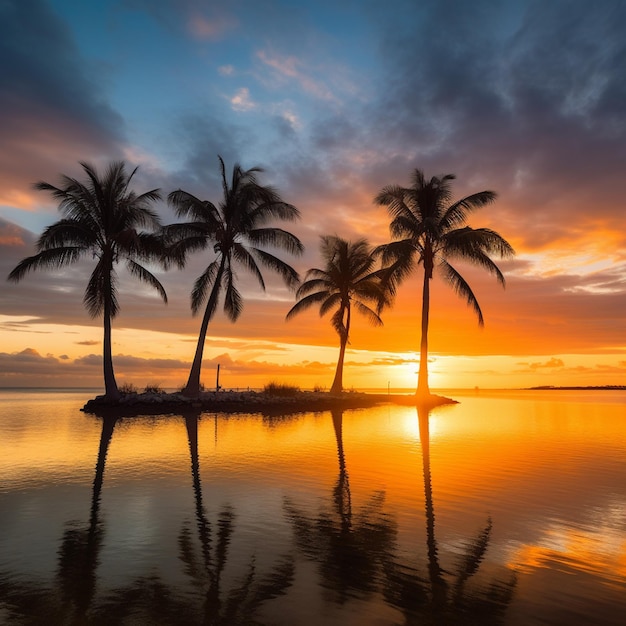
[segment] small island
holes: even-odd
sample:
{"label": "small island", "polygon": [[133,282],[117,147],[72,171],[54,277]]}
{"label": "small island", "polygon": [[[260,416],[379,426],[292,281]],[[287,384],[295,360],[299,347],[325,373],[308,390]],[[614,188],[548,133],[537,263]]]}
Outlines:
{"label": "small island", "polygon": [[377,394],[351,391],[335,394],[324,391],[303,391],[296,387],[283,386],[278,388],[267,388],[262,391],[205,391],[193,398],[186,396],[181,392],[169,393],[162,391],[135,392],[125,393],[117,400],[113,400],[104,395],[98,396],[88,401],[81,410],[86,413],[102,416],[128,417],[142,415],[173,414],[188,414],[192,412],[206,412],[259,414],[268,415],[287,415],[297,413],[367,408],[379,405],[390,404],[413,406],[424,405],[431,407],[448,404],[456,404],[456,400],[432,394],[424,398],[419,398],[414,394],[407,395],[397,394]]}

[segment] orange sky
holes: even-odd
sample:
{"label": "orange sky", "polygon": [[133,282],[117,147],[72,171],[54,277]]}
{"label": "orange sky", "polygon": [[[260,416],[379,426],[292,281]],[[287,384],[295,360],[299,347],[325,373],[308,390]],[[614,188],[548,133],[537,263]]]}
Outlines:
{"label": "orange sky", "polygon": [[[441,30],[440,4],[428,1],[421,8],[398,5],[395,15],[367,6],[356,19],[323,2],[301,10],[285,8],[278,22],[254,10],[235,18],[226,7],[218,14],[189,1],[182,10],[166,1],[159,11],[89,6],[75,12],[66,2],[37,0],[29,10],[19,6],[4,8],[0,28],[2,64],[10,70],[0,82],[0,270],[5,277],[21,258],[33,254],[36,236],[59,216],[52,200],[31,188],[34,181],[57,182],[59,173],[78,174],[81,159],[101,166],[118,157],[140,167],[134,187],[140,192],[160,186],[164,195],[179,187],[216,202],[219,198],[217,153],[231,166],[264,166],[263,179],[301,210],[302,220],[290,228],[307,246],[303,258],[291,260],[301,274],[319,263],[319,235],[336,234],[348,239],[366,236],[373,245],[388,240],[388,216],[371,200],[384,184],[409,184],[412,169],[419,166],[428,175],[456,173],[456,197],[484,189],[496,190],[499,201],[471,215],[470,226],[494,228],[515,246],[517,258],[500,264],[508,281],[506,290],[473,268],[461,268],[482,305],[486,326],[479,330],[472,312],[437,278],[433,287],[430,342],[432,387],[495,387],[626,384],[626,221],[623,165],[626,161],[626,96],[623,89],[626,7],[609,14],[604,7],[573,7],[567,29],[556,7],[504,2],[477,26],[483,12],[459,2]],[[82,295],[90,268],[87,263],[66,270],[27,276],[18,286],[4,282],[0,290],[0,386],[101,386],[101,327],[83,311]],[[244,312],[235,326],[219,315],[210,326],[205,355],[205,384],[214,385],[216,364],[220,362],[224,387],[258,387],[271,380],[330,387],[339,344],[328,322],[312,311],[285,323],[294,296],[268,274],[265,295],[241,272]],[[197,254],[184,272],[173,270],[161,275],[171,303],[165,306],[147,290],[122,277],[119,316],[114,323],[114,360],[118,382],[182,386],[192,359],[199,320],[189,314],[189,293],[194,280],[211,259]],[[400,289],[394,308],[384,313],[384,328],[372,328],[355,315],[344,380],[345,387],[413,387],[416,382],[421,277],[418,273]],[[144,33],[121,60],[120,45],[130,31]],[[172,211],[163,204],[157,207],[165,224],[175,220]],[[458,51],[444,44],[458,41]],[[93,82],[99,71],[107,79]]]}

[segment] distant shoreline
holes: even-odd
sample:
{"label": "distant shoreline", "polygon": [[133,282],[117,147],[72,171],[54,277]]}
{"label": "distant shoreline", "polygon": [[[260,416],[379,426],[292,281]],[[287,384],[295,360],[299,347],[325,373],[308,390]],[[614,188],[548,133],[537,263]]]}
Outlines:
{"label": "distant shoreline", "polygon": [[556,386],[545,385],[541,386],[538,386],[526,388],[528,390],[607,390],[611,391],[613,390],[626,391],[626,385],[615,385],[593,386]]}

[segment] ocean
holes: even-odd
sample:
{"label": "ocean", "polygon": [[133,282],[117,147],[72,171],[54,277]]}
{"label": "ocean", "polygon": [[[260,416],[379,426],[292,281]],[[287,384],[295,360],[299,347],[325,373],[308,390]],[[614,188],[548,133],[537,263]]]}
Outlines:
{"label": "ocean", "polygon": [[0,624],[247,624],[290,625],[501,624],[570,624],[623,625],[626,612],[626,392],[593,390],[447,391],[459,403],[434,409],[429,414],[412,407],[390,405],[367,409],[301,413],[285,417],[211,413],[103,418],[79,410],[97,390],[0,389]]}

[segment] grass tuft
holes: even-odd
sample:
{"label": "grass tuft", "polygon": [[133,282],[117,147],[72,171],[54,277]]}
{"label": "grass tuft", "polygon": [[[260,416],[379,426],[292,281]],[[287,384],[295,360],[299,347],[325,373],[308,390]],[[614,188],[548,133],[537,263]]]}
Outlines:
{"label": "grass tuft", "polygon": [[165,393],[165,390],[162,388],[160,384],[156,383],[150,383],[146,385],[144,389],[144,393],[163,394]]}
{"label": "grass tuft", "polygon": [[301,392],[300,387],[296,385],[292,385],[284,383],[280,383],[273,381],[271,381],[264,386],[263,391],[266,395],[272,396],[287,397],[291,397],[295,396]]}
{"label": "grass tuft", "polygon": [[133,384],[128,382],[123,382],[125,383],[121,383],[118,387],[118,391],[123,394],[126,394],[137,393],[138,391],[137,387]]}

